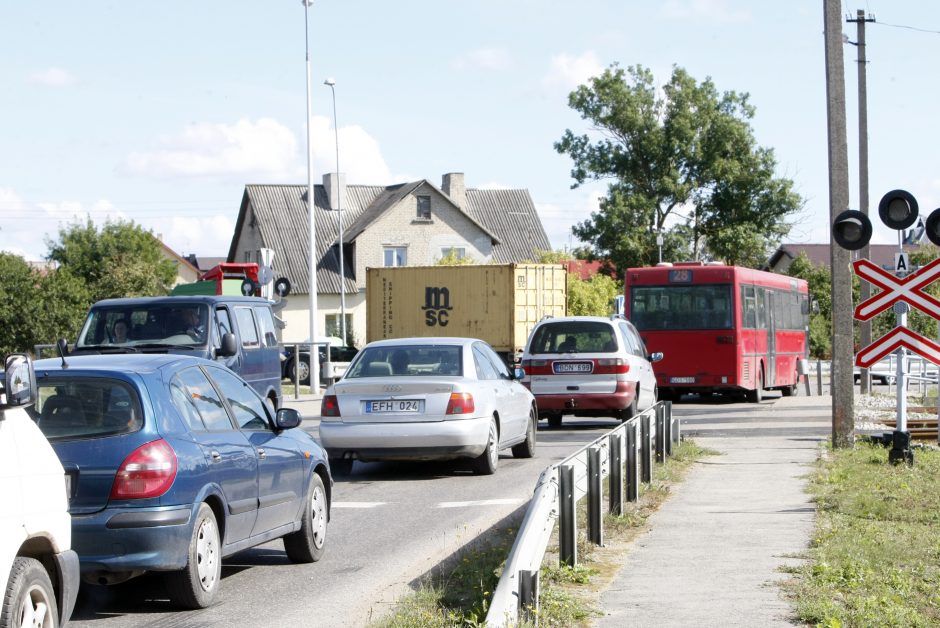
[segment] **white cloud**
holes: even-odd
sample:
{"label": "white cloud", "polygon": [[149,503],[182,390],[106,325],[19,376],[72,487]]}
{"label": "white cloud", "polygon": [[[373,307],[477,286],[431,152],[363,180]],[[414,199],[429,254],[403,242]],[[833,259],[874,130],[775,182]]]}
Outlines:
{"label": "white cloud", "polygon": [[518,186],[512,186],[497,182],[487,182],[475,187],[479,189],[491,190],[504,189],[516,189]]}
{"label": "white cloud", "polygon": [[507,50],[499,48],[480,48],[463,54],[456,58],[452,63],[452,67],[457,70],[476,69],[495,71],[503,71],[512,68],[512,59],[510,54]]}
{"label": "white cloud", "polygon": [[189,125],[178,135],[162,138],[163,149],[130,153],[121,168],[127,173],[162,178],[190,177],[203,178],[234,178],[261,182],[297,180],[303,173],[297,141],[290,129],[270,118],[262,118],[255,122],[243,119],[232,125],[213,123],[197,123]]}
{"label": "white cloud", "polygon": [[543,86],[547,88],[561,87],[568,91],[582,84],[586,83],[588,79],[600,75],[603,71],[602,65],[593,51],[588,51],[577,57],[562,53],[552,57],[549,72],[542,80]]}
{"label": "white cloud", "polygon": [[30,261],[38,261],[48,253],[46,239],[57,240],[59,228],[78,221],[82,222],[89,218],[96,224],[102,224],[108,220],[127,220],[127,215],[117,209],[107,200],[100,200],[87,207],[80,202],[72,201],[30,203],[20,198],[12,188],[0,188],[0,213],[5,219],[0,226],[0,251],[5,251],[21,256]]}
{"label": "white cloud", "polygon": [[661,7],[661,15],[667,19],[690,20],[696,20],[722,23],[747,21],[751,19],[750,12],[743,10],[737,10],[730,8],[727,0],[667,0]]}
{"label": "white cloud", "polygon": [[61,68],[55,67],[52,67],[34,72],[28,76],[28,82],[35,85],[58,88],[71,86],[77,82],[76,78],[67,71]]}
{"label": "white cloud", "polygon": [[[163,149],[131,153],[119,168],[126,173],[157,178],[205,178],[228,179],[238,184],[253,183],[301,183],[306,181],[306,137],[299,139],[288,127],[271,118],[262,118],[256,121],[242,120],[230,125],[215,123],[197,123],[189,125],[180,134],[160,139]],[[347,182],[385,184],[392,178],[377,141],[358,125],[339,128],[340,170],[345,173]],[[336,171],[335,132],[328,117],[315,115],[311,121],[314,175],[318,183],[323,173]]]}
{"label": "white cloud", "polygon": [[175,217],[158,225],[144,225],[145,228],[152,229],[153,233],[161,238],[164,243],[177,253],[181,255],[192,253],[202,256],[222,256],[227,255],[235,228],[234,221],[222,215],[215,215],[206,217]]}

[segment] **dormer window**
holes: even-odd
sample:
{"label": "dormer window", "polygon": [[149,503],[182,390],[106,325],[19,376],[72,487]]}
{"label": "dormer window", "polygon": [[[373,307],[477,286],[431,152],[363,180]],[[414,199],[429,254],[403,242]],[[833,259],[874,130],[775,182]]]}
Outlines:
{"label": "dormer window", "polygon": [[417,196],[417,212],[416,216],[418,220],[431,220],[431,196]]}

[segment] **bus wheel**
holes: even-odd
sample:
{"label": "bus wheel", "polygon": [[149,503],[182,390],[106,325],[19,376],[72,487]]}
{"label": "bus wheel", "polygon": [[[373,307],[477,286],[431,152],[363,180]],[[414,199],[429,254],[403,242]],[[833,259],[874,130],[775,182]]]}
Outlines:
{"label": "bus wheel", "polygon": [[757,385],[756,389],[747,391],[746,396],[748,402],[753,403],[761,403],[762,399],[763,383],[763,377],[761,372],[758,375]]}

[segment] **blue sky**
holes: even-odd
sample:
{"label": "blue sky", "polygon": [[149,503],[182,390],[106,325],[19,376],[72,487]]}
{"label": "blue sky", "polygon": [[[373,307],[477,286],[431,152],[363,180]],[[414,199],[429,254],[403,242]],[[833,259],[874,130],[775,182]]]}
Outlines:
{"label": "blue sky", "polygon": [[[467,187],[528,188],[555,249],[577,245],[569,227],[588,218],[607,185],[600,181],[571,190],[570,159],[552,148],[567,128],[586,133],[588,126],[567,105],[567,93],[611,64],[648,66],[662,85],[676,63],[700,80],[710,76],[720,91],[748,92],[757,110],[753,125],[759,144],[775,148],[780,174],[792,178],[806,202],[788,241],[828,242],[828,193],[822,1],[776,3],[739,0],[580,0],[357,1],[317,0],[310,9],[315,182],[335,167],[332,100],[324,78],[335,78],[341,166],[351,184],[384,184],[425,178],[438,185],[445,172],[465,172]],[[0,248],[38,261],[60,225],[75,219],[131,219],[156,232],[180,254],[226,255],[245,183],[306,183],[304,9],[300,0],[163,1],[148,3],[91,0],[81,3],[6,2],[0,10],[0,74],[5,84],[0,132]],[[936,64],[939,54],[940,6],[920,0],[843,2],[843,16],[865,9],[878,20],[867,29],[871,206],[891,189],[905,188],[919,200],[924,215],[940,204],[940,177],[932,154],[940,142]],[[858,204],[856,47],[845,45],[851,203]],[[896,242],[896,235],[876,220],[875,242]],[[855,24],[843,24],[843,31],[854,41]]]}

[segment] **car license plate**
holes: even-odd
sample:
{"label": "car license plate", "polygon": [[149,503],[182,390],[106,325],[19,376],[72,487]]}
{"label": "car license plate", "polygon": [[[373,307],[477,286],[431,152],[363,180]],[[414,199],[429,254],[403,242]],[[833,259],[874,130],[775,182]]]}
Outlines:
{"label": "car license plate", "polygon": [[670,383],[675,384],[691,384],[695,383],[695,377],[670,377]]}
{"label": "car license plate", "polygon": [[400,400],[378,400],[365,402],[365,413],[419,413],[423,411],[423,401],[412,399],[402,399]]}
{"label": "car license plate", "polygon": [[555,374],[580,373],[591,373],[593,370],[593,362],[555,362],[553,366]]}

